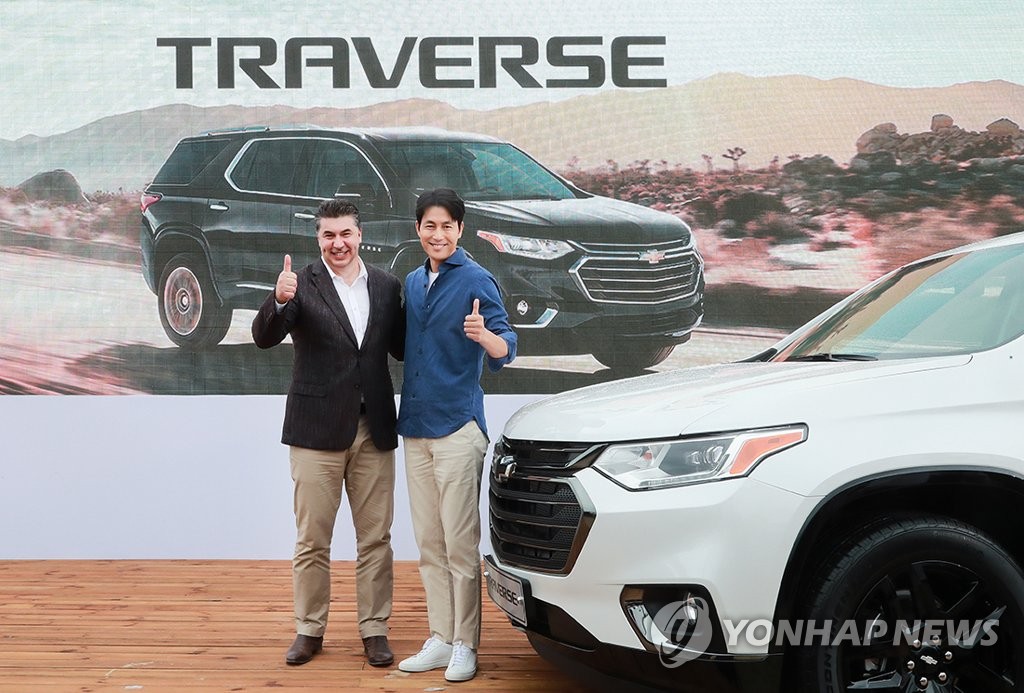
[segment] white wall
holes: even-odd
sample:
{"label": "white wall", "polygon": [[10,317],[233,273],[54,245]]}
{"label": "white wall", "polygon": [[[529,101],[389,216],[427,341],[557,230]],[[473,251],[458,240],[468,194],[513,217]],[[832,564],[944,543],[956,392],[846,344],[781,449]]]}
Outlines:
{"label": "white wall", "polygon": [[[285,396],[0,396],[0,450],[0,559],[290,559],[295,539],[287,448],[279,443]],[[396,560],[418,558],[410,520],[401,447],[397,456],[395,520],[392,533]],[[486,413],[490,438],[495,441],[513,412],[538,396],[486,396]],[[348,504],[343,501],[336,528],[333,558],[354,559],[354,540]],[[484,551],[488,550],[485,479],[481,505]]]}

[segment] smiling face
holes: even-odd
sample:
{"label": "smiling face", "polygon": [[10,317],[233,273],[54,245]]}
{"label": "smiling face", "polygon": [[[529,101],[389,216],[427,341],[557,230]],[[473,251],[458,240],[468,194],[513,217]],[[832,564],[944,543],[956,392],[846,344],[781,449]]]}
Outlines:
{"label": "smiling face", "polygon": [[432,271],[437,272],[441,264],[456,251],[464,226],[462,222],[456,222],[446,208],[439,206],[431,206],[425,210],[421,219],[415,226],[422,246],[430,261]]}
{"label": "smiling face", "polygon": [[319,221],[319,229],[317,235],[318,243],[324,260],[334,273],[349,281],[359,273],[358,252],[362,236],[355,217],[351,215],[337,217],[321,217]]}

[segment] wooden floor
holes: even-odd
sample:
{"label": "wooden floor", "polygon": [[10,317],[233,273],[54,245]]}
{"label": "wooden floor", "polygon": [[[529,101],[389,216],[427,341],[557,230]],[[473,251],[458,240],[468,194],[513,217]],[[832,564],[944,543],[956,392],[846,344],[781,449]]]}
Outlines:
{"label": "wooden floor", "polygon": [[[282,561],[0,561],[0,692],[9,693],[112,691],[245,691],[259,689],[347,692],[352,691],[492,691],[583,693],[585,689],[536,656],[523,634],[514,629],[484,594],[483,630],[477,678],[466,683],[446,683],[442,670],[410,675],[391,668],[376,669],[365,664],[355,622],[352,562],[333,563],[333,605],[324,652],[303,667],[285,666],[284,653],[292,639],[290,563]],[[396,562],[395,596],[390,638],[397,660],[416,652],[428,633],[422,590],[415,562]]]}

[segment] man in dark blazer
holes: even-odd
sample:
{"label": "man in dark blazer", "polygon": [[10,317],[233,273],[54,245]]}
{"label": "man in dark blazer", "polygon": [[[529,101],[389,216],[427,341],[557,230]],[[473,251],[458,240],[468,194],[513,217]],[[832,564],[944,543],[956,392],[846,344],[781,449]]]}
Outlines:
{"label": "man in dark blazer", "polygon": [[358,209],[348,202],[329,200],[322,203],[315,218],[321,258],[296,273],[291,271],[291,259],[287,254],[274,291],[263,304],[252,324],[253,341],[261,348],[273,347],[291,333],[294,350],[293,377],[286,404],[282,442],[289,445],[297,534],[293,568],[296,638],[286,655],[287,664],[304,664],[322,649],[330,602],[330,554],[332,537],[343,486],[350,502],[357,544],[356,583],[358,625],[369,664],[387,667],[394,659],[386,636],[392,605],[393,580],[390,529],[393,520],[394,454],[397,443],[394,391],[388,366],[388,354],[403,359],[405,324],[400,281],[386,272],[363,264],[358,255],[362,236]]}

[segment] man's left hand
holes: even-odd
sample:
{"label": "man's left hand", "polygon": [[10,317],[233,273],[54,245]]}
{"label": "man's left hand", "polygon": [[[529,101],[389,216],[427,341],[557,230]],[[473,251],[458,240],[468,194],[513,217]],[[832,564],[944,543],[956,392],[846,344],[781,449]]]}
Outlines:
{"label": "man's left hand", "polygon": [[484,318],[480,313],[480,302],[478,298],[473,300],[472,312],[466,316],[464,323],[464,330],[467,338],[480,344],[491,358],[498,359],[504,358],[508,353],[509,348],[507,342],[501,337],[492,332],[485,327]]}
{"label": "man's left hand", "polygon": [[480,299],[474,299],[473,304],[472,312],[465,317],[464,326],[464,330],[467,338],[479,343],[484,337],[485,333],[489,333],[485,326],[483,316],[479,313]]}

